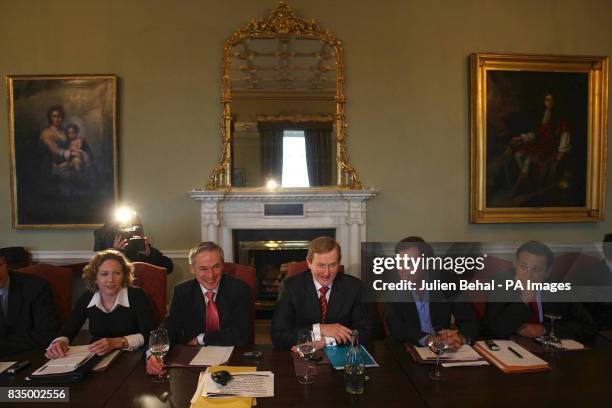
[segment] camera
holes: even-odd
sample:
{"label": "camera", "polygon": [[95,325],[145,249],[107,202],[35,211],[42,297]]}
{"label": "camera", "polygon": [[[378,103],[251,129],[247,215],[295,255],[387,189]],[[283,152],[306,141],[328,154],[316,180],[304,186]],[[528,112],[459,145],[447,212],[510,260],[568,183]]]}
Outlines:
{"label": "camera", "polygon": [[126,252],[136,252],[145,250],[145,240],[143,237],[143,227],[140,225],[132,225],[132,226],[120,229],[118,232],[128,243],[125,249]]}

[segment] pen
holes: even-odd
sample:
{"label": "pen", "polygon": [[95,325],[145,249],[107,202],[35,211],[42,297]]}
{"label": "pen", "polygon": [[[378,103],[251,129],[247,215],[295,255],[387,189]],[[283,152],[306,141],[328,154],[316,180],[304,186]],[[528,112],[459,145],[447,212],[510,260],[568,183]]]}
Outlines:
{"label": "pen", "polygon": [[521,358],[523,358],[520,354],[511,347],[508,347],[509,350],[518,357]]}

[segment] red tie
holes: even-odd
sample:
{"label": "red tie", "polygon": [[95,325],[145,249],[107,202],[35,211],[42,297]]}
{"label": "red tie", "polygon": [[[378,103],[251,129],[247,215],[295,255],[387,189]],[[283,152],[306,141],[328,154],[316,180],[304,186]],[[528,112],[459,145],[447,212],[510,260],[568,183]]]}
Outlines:
{"label": "red tie", "polygon": [[321,311],[321,323],[325,323],[326,319],[327,309],[327,303],[326,294],[329,288],[324,286],[319,289],[319,290],[321,294],[319,298],[320,307]]}
{"label": "red tie", "polygon": [[219,318],[217,306],[213,299],[215,293],[212,291],[207,291],[206,295],[208,299],[208,303],[206,306],[206,310],[205,323],[206,333],[210,333],[215,332],[219,330]]}

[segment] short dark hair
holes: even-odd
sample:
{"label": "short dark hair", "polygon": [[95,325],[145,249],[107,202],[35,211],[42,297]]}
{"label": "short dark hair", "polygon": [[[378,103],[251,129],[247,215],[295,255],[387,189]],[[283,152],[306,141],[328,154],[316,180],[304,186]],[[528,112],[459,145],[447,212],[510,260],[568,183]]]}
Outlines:
{"label": "short dark hair", "polygon": [[547,268],[551,268],[553,264],[554,260],[554,254],[550,248],[546,245],[540,242],[531,240],[524,243],[517,249],[516,254],[516,259],[521,252],[527,252],[534,255],[545,256],[547,259]]}
{"label": "short dark hair", "polygon": [[194,264],[195,257],[202,252],[215,251],[219,254],[222,262],[224,262],[224,253],[222,248],[217,244],[211,241],[206,241],[198,243],[198,245],[190,250],[188,258],[189,260],[189,264],[192,265]]}
{"label": "short dark hair", "polygon": [[395,246],[395,254],[412,248],[416,248],[423,256],[430,257],[434,255],[433,248],[422,238],[418,236],[408,236],[399,241]]}
{"label": "short dark hair", "polygon": [[52,124],[51,116],[54,111],[58,111],[61,114],[62,118],[65,118],[65,113],[63,108],[62,105],[57,104],[50,107],[47,111],[47,118],[50,124],[51,122]]}

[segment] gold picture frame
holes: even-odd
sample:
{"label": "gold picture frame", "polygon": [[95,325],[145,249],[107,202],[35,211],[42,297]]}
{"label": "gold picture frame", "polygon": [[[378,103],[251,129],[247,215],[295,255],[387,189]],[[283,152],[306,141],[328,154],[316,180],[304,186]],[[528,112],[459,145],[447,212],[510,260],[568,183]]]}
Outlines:
{"label": "gold picture frame", "polygon": [[345,109],[346,101],[344,87],[345,82],[344,69],[343,44],[328,30],[323,28],[319,23],[312,19],[304,19],[300,17],[284,2],[280,1],[267,17],[254,19],[244,27],[236,29],[224,44],[223,61],[222,93],[221,100],[223,107],[223,112],[221,120],[221,143],[220,158],[210,174],[206,190],[213,190],[229,191],[235,188],[232,184],[231,170],[232,166],[232,102],[236,99],[232,92],[230,69],[232,54],[232,48],[238,43],[255,39],[281,38],[286,39],[315,39],[325,43],[334,50],[336,74],[336,93],[331,99],[335,104],[335,113],[334,118],[335,130],[337,178],[335,185],[323,187],[316,187],[312,189],[359,189],[363,188],[356,169],[350,164],[347,151],[346,140],[348,136]]}
{"label": "gold picture frame", "polygon": [[475,223],[595,222],[604,220],[609,58],[598,56],[559,56],[477,53],[471,55],[471,171],[470,222]]}
{"label": "gold picture frame", "polygon": [[11,172],[12,221],[13,229],[95,229],[103,224],[109,211],[116,203],[118,195],[117,94],[117,76],[112,74],[104,75],[85,74],[81,75],[7,75],[9,133]]}

